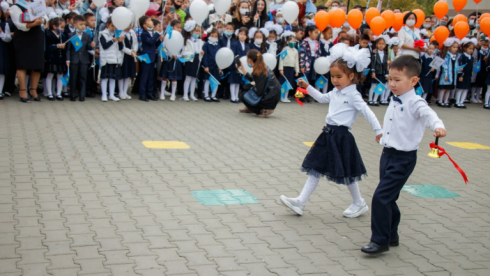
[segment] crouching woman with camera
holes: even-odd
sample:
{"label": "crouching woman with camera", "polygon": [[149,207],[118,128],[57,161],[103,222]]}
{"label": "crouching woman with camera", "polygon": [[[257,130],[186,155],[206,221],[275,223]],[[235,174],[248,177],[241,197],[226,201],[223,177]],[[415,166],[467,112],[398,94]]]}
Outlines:
{"label": "crouching woman with camera", "polygon": [[[241,64],[236,67],[243,73],[245,77],[251,84],[244,85],[242,91],[239,96],[240,100],[245,104],[245,108],[239,110],[242,113],[255,113],[261,118],[265,118],[271,115],[276,107],[281,98],[280,91],[280,85],[272,71],[268,70],[261,54],[256,50],[250,50],[247,54],[247,65]],[[243,66],[248,66],[253,68],[252,74],[248,73]]]}

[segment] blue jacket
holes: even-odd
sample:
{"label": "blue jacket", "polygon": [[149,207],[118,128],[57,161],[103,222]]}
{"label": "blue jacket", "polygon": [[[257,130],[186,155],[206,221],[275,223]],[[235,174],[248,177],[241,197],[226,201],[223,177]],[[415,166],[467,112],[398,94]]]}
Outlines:
{"label": "blue jacket", "polygon": [[209,43],[205,43],[203,46],[203,50],[205,53],[203,57],[202,63],[205,68],[209,68],[210,70],[217,69],[216,60],[216,54],[221,47],[217,44],[216,45],[212,45]]}
{"label": "blue jacket", "polygon": [[152,63],[153,62],[155,61],[156,53],[157,48],[158,48],[161,43],[160,36],[158,33],[153,33],[153,37],[148,31],[144,30],[143,30],[141,34],[141,44],[142,42],[141,49],[141,54],[148,54],[149,57]]}
{"label": "blue jacket", "polygon": [[53,64],[65,64],[66,62],[66,58],[65,49],[59,49],[58,50],[57,45],[62,43],[66,40],[63,33],[60,33],[60,37],[57,37],[52,31],[46,30],[46,46],[47,58],[47,62]]}
{"label": "blue jacket", "polygon": [[[225,35],[221,35],[219,39],[218,44],[221,47],[227,47],[228,39]],[[230,48],[231,48],[233,44],[236,40],[233,36],[230,39]]]}
{"label": "blue jacket", "polygon": [[[456,56],[454,67],[451,61],[451,57],[450,53],[447,53],[443,63],[441,67],[441,73],[439,83],[439,85],[456,85],[457,78],[455,75],[455,69],[460,66],[459,65],[459,55]],[[447,76],[448,80],[446,82],[446,78]]]}

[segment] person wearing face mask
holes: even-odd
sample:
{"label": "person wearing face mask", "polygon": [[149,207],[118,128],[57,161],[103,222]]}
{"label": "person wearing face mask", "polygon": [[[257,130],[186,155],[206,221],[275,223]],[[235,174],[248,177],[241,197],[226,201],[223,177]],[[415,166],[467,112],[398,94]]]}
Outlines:
{"label": "person wearing face mask", "polygon": [[251,15],[251,7],[249,2],[240,2],[238,6],[237,4],[237,9],[236,16],[232,21],[233,24],[235,29],[240,29],[241,27],[245,27],[249,30],[253,25],[253,21]]}
{"label": "person wearing face mask", "polygon": [[432,20],[430,16],[426,16],[426,17],[423,24],[423,29],[427,30],[427,35],[425,36],[431,37],[432,35],[432,28],[431,30],[432,24]]}
{"label": "person wearing face mask", "polygon": [[402,27],[398,33],[398,35],[400,42],[402,55],[410,55],[418,59],[420,55],[419,55],[423,50],[414,47],[415,40],[421,40],[420,30],[414,27],[417,20],[416,14],[412,12],[408,12],[404,18],[404,23],[407,26]]}

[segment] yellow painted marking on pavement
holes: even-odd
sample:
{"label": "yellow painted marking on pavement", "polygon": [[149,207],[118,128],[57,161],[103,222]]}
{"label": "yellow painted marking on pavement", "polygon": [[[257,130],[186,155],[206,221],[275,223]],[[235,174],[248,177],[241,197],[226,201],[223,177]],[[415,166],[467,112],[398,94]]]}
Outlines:
{"label": "yellow painted marking on pavement", "polygon": [[143,141],[142,143],[146,148],[157,149],[190,149],[190,146],[188,145],[184,142],[178,141]]}
{"label": "yellow painted marking on pavement", "polygon": [[314,143],[315,142],[304,142],[302,143],[309,147],[312,147]]}
{"label": "yellow painted marking on pavement", "polygon": [[448,144],[453,146],[462,148],[467,149],[490,149],[490,147],[475,143],[467,142],[445,142]]}

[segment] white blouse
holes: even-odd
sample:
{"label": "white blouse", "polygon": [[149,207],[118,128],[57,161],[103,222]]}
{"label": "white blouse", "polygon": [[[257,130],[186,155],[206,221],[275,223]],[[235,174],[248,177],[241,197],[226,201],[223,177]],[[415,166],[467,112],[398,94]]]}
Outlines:
{"label": "white blouse", "polygon": [[[14,5],[9,8],[10,16],[13,20],[12,20],[15,25],[18,29],[22,31],[27,32],[31,29],[29,28],[27,28],[27,23],[22,23],[20,20],[22,14],[22,10],[16,5]],[[14,20],[14,19],[18,19],[19,20]]]}
{"label": "white blouse", "polygon": [[406,45],[412,47],[414,46],[414,43],[416,39],[417,40],[421,39],[420,31],[418,28],[414,28],[413,35],[416,37],[414,41],[414,37],[410,33],[411,30],[407,27],[402,27],[398,33],[398,36],[400,41],[399,46],[400,44],[401,53],[403,55],[411,55],[418,59],[419,57],[419,53],[416,53],[418,52],[412,50],[404,49],[401,47],[402,45]]}

